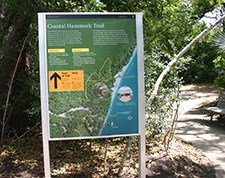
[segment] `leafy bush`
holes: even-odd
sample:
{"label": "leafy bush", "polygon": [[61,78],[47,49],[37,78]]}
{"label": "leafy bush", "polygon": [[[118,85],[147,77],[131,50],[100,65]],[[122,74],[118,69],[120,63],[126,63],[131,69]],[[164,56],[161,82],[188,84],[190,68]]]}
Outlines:
{"label": "leafy bush", "polygon": [[214,81],[215,84],[220,87],[225,88],[225,57],[224,59],[225,51],[225,33],[223,32],[223,28],[217,30],[217,34],[215,35],[213,39],[213,43],[216,48],[216,52],[218,53],[216,58],[213,60],[214,66],[218,73],[218,75]]}
{"label": "leafy bush", "polygon": [[[176,114],[178,107],[180,99],[180,91],[179,91],[183,78],[179,77],[179,73],[184,69],[184,64],[188,61],[188,57],[187,59],[181,59],[172,69],[169,73],[164,79],[162,83],[157,96],[151,106],[151,108],[146,108],[150,115],[147,116],[146,125],[147,134],[154,136],[165,134],[172,129],[173,125],[174,119],[176,119]],[[153,53],[154,55],[145,57],[145,80],[146,100],[150,96],[153,89],[153,86],[158,77],[163,70],[167,64],[172,58],[169,54],[161,53]]]}
{"label": "leafy bush", "polygon": [[218,75],[216,79],[214,81],[216,85],[220,87],[225,88],[225,69],[224,71],[225,67],[225,60],[222,56],[218,56],[213,62],[214,62],[215,67],[218,71]]}
{"label": "leafy bush", "polygon": [[181,75],[184,79],[185,83],[213,83],[214,80],[217,74],[215,69],[214,66],[213,61],[217,55],[217,53],[214,46],[212,46],[211,42],[207,42],[203,41],[196,44],[195,44],[194,48],[189,51],[188,54],[191,58],[191,62],[186,65],[187,70],[183,71],[181,74]]}

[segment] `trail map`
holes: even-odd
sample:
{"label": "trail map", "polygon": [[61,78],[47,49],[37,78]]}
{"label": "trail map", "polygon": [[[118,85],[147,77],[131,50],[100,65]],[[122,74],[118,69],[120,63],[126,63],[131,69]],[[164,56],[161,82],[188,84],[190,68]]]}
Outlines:
{"label": "trail map", "polygon": [[48,92],[50,136],[52,138],[83,137],[134,134],[138,134],[138,87],[137,64],[136,24],[134,15],[46,15],[46,39],[48,86]]}

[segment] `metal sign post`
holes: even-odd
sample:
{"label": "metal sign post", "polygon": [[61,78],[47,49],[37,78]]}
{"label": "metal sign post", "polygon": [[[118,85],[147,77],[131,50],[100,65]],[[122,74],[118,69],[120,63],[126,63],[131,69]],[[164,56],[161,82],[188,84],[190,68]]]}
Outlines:
{"label": "metal sign post", "polygon": [[139,136],[139,155],[140,177],[145,177],[145,137],[144,75],[143,50],[143,40],[142,13],[38,13],[39,33],[40,73],[41,88],[42,122],[45,174],[46,178],[51,177],[50,164],[49,141],[60,140],[90,139],[99,138],[133,136]]}
{"label": "metal sign post", "polygon": [[139,73],[138,77],[139,85],[138,84],[139,90],[139,134],[140,132],[139,141],[139,178],[145,178],[146,176],[146,146],[145,127],[145,100],[144,79],[144,54],[143,31],[143,25],[142,16],[140,13],[137,17],[136,31],[137,35],[137,44],[139,53],[138,54],[138,69]]}

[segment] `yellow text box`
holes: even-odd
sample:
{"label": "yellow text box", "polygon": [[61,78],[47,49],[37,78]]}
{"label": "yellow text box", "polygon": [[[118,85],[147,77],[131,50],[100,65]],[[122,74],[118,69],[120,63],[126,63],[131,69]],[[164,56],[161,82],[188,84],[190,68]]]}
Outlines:
{"label": "yellow text box", "polygon": [[49,91],[52,92],[73,91],[83,91],[84,89],[84,71],[82,70],[67,70],[65,71],[49,71]]}
{"label": "yellow text box", "polygon": [[65,49],[48,49],[48,53],[61,53],[65,52]]}
{"label": "yellow text box", "polygon": [[72,52],[89,52],[89,48],[72,48]]}

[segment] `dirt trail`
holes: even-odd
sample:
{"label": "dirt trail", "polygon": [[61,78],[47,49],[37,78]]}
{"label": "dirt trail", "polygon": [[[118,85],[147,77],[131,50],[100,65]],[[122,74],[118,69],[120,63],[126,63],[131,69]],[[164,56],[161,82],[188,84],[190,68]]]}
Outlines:
{"label": "dirt trail", "polygon": [[219,89],[211,85],[188,85],[183,87],[182,88],[182,92],[184,99],[180,107],[180,113],[177,126],[176,134],[180,137],[186,141],[191,143],[198,148],[215,164],[216,174],[217,178],[225,178],[225,126],[221,124],[222,123],[216,120],[212,122],[210,121],[210,117],[208,112],[204,110],[202,106],[211,103],[217,99],[219,91]]}

